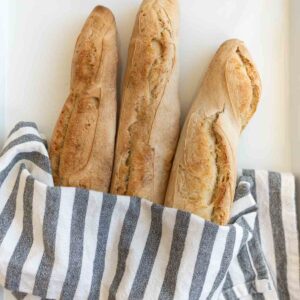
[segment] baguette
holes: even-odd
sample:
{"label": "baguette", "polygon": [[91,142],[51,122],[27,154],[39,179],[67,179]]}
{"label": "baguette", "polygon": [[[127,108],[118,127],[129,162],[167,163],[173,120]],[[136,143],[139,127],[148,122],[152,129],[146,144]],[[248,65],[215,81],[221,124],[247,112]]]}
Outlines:
{"label": "baguette", "polygon": [[50,157],[55,185],[81,187],[105,192],[109,191],[113,161],[116,126],[116,80],[118,59],[116,37],[116,26],[114,17],[110,10],[101,6],[96,6],[88,17],[77,40],[73,57],[70,89],[70,93],[65,103],[54,130],[50,150]]}
{"label": "baguette", "polygon": [[112,180],[111,192],[116,194],[131,195],[142,197],[157,203],[163,204],[172,161],[174,156],[179,133],[179,124],[180,112],[178,96],[177,43],[178,13],[178,4],[176,0],[144,0],[137,15],[129,48],[128,59],[123,86],[120,119],[115,155],[114,170]]}
{"label": "baguette", "polygon": [[261,87],[259,75],[249,54],[243,43],[238,40],[230,40],[222,44],[213,59],[206,74],[197,96],[191,107],[182,130],[173,165],[166,195],[165,205],[188,211],[221,225],[225,224],[229,221],[230,209],[234,196],[237,173],[236,156],[239,136],[255,112],[261,93]]}

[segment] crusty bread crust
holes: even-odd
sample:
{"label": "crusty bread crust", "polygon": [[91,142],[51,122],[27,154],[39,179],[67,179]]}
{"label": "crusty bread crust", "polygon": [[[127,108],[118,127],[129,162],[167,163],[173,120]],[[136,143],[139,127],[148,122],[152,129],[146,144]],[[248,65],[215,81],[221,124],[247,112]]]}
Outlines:
{"label": "crusty bread crust", "polygon": [[50,147],[50,156],[55,185],[82,187],[107,192],[109,189],[111,177],[114,153],[114,146],[116,126],[116,81],[118,57],[117,53],[116,28],[114,17],[110,10],[98,5],[91,13],[85,23],[76,43],[72,64],[70,93],[65,103],[54,130]]}
{"label": "crusty bread crust", "polygon": [[247,50],[242,42],[238,40],[230,40],[221,45],[211,63],[195,100],[189,112],[182,130],[173,165],[166,195],[165,205],[189,211],[218,224],[226,224],[229,218],[231,205],[234,197],[236,178],[236,154],[239,136],[242,130],[246,126],[256,109],[261,91],[260,79],[257,71]]}
{"label": "crusty bread crust", "polygon": [[178,6],[176,0],[144,0],[138,13],[130,43],[126,73],[124,78],[120,117],[111,190],[112,193],[140,196],[158,203],[163,203],[167,184],[179,133],[179,108],[177,79],[177,44]]}

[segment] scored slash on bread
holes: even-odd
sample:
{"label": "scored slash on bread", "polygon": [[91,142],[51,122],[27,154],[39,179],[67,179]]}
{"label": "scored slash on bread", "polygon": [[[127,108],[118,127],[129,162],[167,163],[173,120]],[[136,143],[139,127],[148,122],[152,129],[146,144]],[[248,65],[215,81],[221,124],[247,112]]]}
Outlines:
{"label": "scored slash on bread", "polygon": [[179,134],[179,120],[180,116],[178,95],[177,46],[178,6],[177,0],[144,0],[138,12],[129,47],[127,66],[124,79],[121,106],[121,110],[115,155],[114,169],[112,180],[111,193],[139,196],[157,203],[163,204],[168,180]]}
{"label": "scored slash on bread", "polygon": [[81,187],[105,192],[109,191],[113,162],[116,125],[116,83],[118,58],[116,36],[116,25],[114,17],[110,10],[101,6],[97,6],[88,17],[77,40],[73,57],[70,89],[70,93],[65,103],[54,130],[50,147],[50,156],[54,181],[56,185]]}
{"label": "scored slash on bread", "polygon": [[112,13],[106,8],[99,6],[94,9],[88,18],[77,40],[72,63],[72,71],[70,92],[56,125],[50,147],[50,156],[55,185],[76,186],[117,194],[138,196],[160,204],[191,212],[223,226],[229,219],[231,206],[234,196],[237,173],[236,154],[240,133],[246,126],[256,110],[261,92],[260,78],[251,57],[243,43],[238,40],[229,40],[222,44],[213,58],[197,95],[186,118],[178,144],[180,109],[178,97],[178,59],[177,55],[178,23],[178,0],[144,0],[137,15],[129,47],[127,65],[123,85],[120,117],[115,154],[114,147],[116,124],[116,88],[117,60],[116,25]]}
{"label": "scored slash on bread", "polygon": [[164,205],[188,211],[198,215],[206,219],[222,225],[228,223],[231,205],[233,201],[237,174],[236,157],[239,136],[255,112],[260,96],[261,91],[260,78],[250,55],[242,42],[238,40],[229,40],[222,44],[213,59],[205,76],[197,96],[191,107],[182,130],[171,173]]}

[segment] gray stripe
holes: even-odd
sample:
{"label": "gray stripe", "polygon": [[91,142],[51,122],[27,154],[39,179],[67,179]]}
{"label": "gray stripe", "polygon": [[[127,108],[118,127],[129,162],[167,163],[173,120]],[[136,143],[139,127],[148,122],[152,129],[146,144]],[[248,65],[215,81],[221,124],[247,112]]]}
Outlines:
{"label": "gray stripe", "polygon": [[130,197],[130,204],[125,216],[124,222],[122,228],[118,248],[118,261],[115,275],[109,290],[109,295],[108,299],[110,300],[115,299],[118,288],[124,274],[126,265],[126,261],[129,251],[131,243],[137,224],[140,213],[140,209],[141,203],[139,198],[135,197]]}
{"label": "gray stripe", "polygon": [[[249,231],[244,227],[242,228],[243,230],[243,235],[240,246],[240,251],[242,248],[246,243],[249,235]],[[243,218],[242,218],[243,220],[245,219]]]}
{"label": "gray stripe", "polygon": [[[293,199],[290,199],[290,201],[294,201],[295,209],[296,209],[295,214],[296,214],[294,217],[296,222],[296,226],[295,231],[296,229],[296,233],[294,236],[294,242],[295,244],[298,242],[298,255],[300,258],[300,201],[296,201],[298,200],[298,195],[300,191],[298,188],[298,186],[295,178],[293,175],[293,182],[295,189],[293,196]],[[300,276],[300,264],[298,267],[299,273],[299,278]],[[298,241],[297,240],[298,238]]]}
{"label": "gray stripe", "polygon": [[[243,170],[243,172],[245,175],[246,176],[250,176],[252,180],[251,193],[252,194],[254,199],[259,203],[260,202],[258,198],[257,200],[256,183],[255,170]],[[254,238],[256,245],[257,243],[261,244],[260,228],[258,216],[257,216],[255,220],[254,228],[253,232]],[[260,249],[259,251],[261,251]],[[256,247],[257,249],[257,246]]]}
{"label": "gray stripe", "polygon": [[229,273],[228,272],[224,283],[224,284],[222,293],[225,299],[228,300],[238,300],[238,298],[235,293],[233,289],[233,283],[231,277]]}
{"label": "gray stripe", "polygon": [[22,152],[17,154],[11,161],[5,169],[0,172],[0,187],[1,187],[4,181],[10,172],[16,164],[17,163],[21,160],[26,160],[30,161],[46,172],[50,174],[51,174],[50,162],[48,157],[38,152],[32,151],[34,152]]}
{"label": "gray stripe", "polygon": [[21,121],[20,123],[19,121],[11,131],[8,136],[9,137],[15,132],[19,130],[20,128],[27,127],[31,127],[37,130],[38,130],[37,125],[33,122],[25,122]]}
{"label": "gray stripe", "polygon": [[261,244],[260,233],[259,225],[258,214],[255,219],[254,225],[253,234],[258,243]]}
{"label": "gray stripe", "polygon": [[43,222],[43,232],[44,252],[36,275],[34,288],[33,289],[33,294],[42,297],[46,298],[47,294],[47,291],[53,267],[54,263],[55,253],[55,249],[56,233],[58,221],[60,204],[61,194],[60,188],[52,187],[47,187],[46,196],[46,200],[44,217]]}
{"label": "gray stripe", "polygon": [[236,234],[236,230],[234,226],[231,226],[226,240],[226,243],[219,272],[218,273],[216,277],[212,288],[207,299],[211,299],[214,294],[224,278],[228,270],[230,264],[232,260],[233,253],[235,242]]}
{"label": "gray stripe", "polygon": [[253,229],[252,229],[244,218],[243,216],[237,220],[236,223],[240,225],[242,227],[248,231],[252,234],[253,234]]}
{"label": "gray stripe", "polygon": [[231,218],[229,222],[229,224],[231,224],[235,223],[238,219],[245,215],[250,213],[258,211],[257,210],[257,206],[255,205],[250,207],[249,207],[239,213]]}
{"label": "gray stripe", "polygon": [[72,214],[71,229],[70,238],[69,261],[68,268],[66,276],[61,293],[60,299],[73,299],[79,280],[81,271],[83,250],[83,241],[84,237],[85,221],[89,196],[89,191],[87,190],[76,188],[73,209]]}
{"label": "gray stripe", "polygon": [[0,215],[0,245],[1,245],[6,234],[14,218],[16,209],[16,204],[18,189],[19,191],[20,177],[22,172],[25,168],[24,164],[23,163],[20,167],[14,186],[12,191],[5,205],[1,214]]}
{"label": "gray stripe", "polygon": [[90,291],[88,299],[91,300],[95,299],[99,299],[101,282],[105,266],[106,247],[111,220],[114,208],[117,200],[116,196],[104,193],[103,194],[103,198],[101,212],[99,220],[98,232],[97,239],[97,244],[96,253],[93,264],[93,274]]}
{"label": "gray stripe", "polygon": [[171,248],[170,255],[168,263],[166,270],[163,284],[160,292],[159,299],[173,299],[175,291],[178,272],[180,265],[183,251],[185,246],[185,242],[190,220],[190,214],[186,212],[181,211],[177,211],[176,219],[174,228]]}
{"label": "gray stripe", "polygon": [[250,190],[249,185],[245,182],[246,180],[248,182],[247,178],[246,178],[242,176],[242,177],[239,178],[239,182],[236,189],[234,199],[235,197],[234,201],[240,200],[239,199],[249,195],[251,191]]}
{"label": "gray stripe", "polygon": [[12,294],[17,300],[21,300],[25,298],[27,295],[26,293],[14,291],[13,290]]}
{"label": "gray stripe", "polygon": [[258,215],[255,220],[255,222],[253,234],[253,238],[248,242],[249,249],[255,269],[256,269],[257,277],[259,279],[268,279],[269,277],[264,256],[259,240],[258,218]]}
{"label": "gray stripe", "polygon": [[151,209],[151,223],[149,232],[146,243],[139,265],[132,287],[130,292],[129,299],[142,299],[144,295],[150,276],[158,250],[161,238],[162,230],[162,223],[163,207],[159,205],[152,204]]}
{"label": "gray stripe", "polygon": [[47,141],[43,139],[36,135],[32,134],[25,134],[15,139],[8,144],[1,152],[0,157],[2,156],[8,151],[14,147],[27,142],[36,141],[42,143],[43,147],[44,145],[46,149],[47,147]]}
{"label": "gray stripe", "polygon": [[[259,243],[261,245],[260,227],[259,222],[258,215],[255,220],[254,229],[254,233],[253,231],[254,238],[257,242],[255,243]],[[252,189],[252,193],[255,195],[255,199],[257,203],[259,203],[259,199],[257,199],[256,184],[256,174],[254,169],[251,174],[253,180],[253,184],[254,184]]]}
{"label": "gray stripe", "polygon": [[263,294],[261,293],[257,293],[252,295],[251,295],[253,300],[265,300],[265,298]]}
{"label": "gray stripe", "polygon": [[[237,257],[239,265],[243,273],[245,279],[245,283],[255,282],[253,281],[256,279],[256,275],[253,269],[248,251],[247,246],[248,245],[244,245],[241,249]],[[249,294],[252,294],[257,292],[256,289],[255,284],[249,285],[250,284],[246,284],[247,289]]]}
{"label": "gray stripe", "polygon": [[255,176],[255,170],[251,169],[247,170],[243,170],[243,175],[246,176],[250,177],[252,179],[251,186],[251,193],[255,201],[257,201],[256,185]]}
{"label": "gray stripe", "polygon": [[23,198],[23,209],[24,213],[23,220],[23,227],[21,235],[19,240],[10,259],[7,269],[5,285],[6,288],[14,290],[18,290],[20,282],[22,271],[23,266],[26,260],[31,248],[33,241],[32,213],[32,205],[34,189],[34,179],[31,175],[26,178],[26,181]]}
{"label": "gray stripe", "polygon": [[[255,279],[255,272],[253,275],[253,270],[248,252],[246,243],[249,235],[249,230],[245,229],[248,228],[245,226],[246,222],[243,217],[237,222],[243,229],[243,235],[238,255],[238,262],[241,269],[244,275],[246,287],[249,294],[253,289],[248,288],[247,281],[252,279],[253,278],[249,279],[251,277],[251,273],[254,277]],[[229,272],[228,275],[229,277]]]}
{"label": "gray stripe", "polygon": [[270,215],[274,245],[277,275],[277,287],[280,299],[290,299],[287,283],[287,260],[285,242],[285,236],[283,226],[282,214],[281,203],[281,174],[273,172],[269,172],[268,180],[269,182],[269,203]]}
{"label": "gray stripe", "polygon": [[[298,238],[298,254],[300,258],[300,201],[297,201],[298,198],[295,196],[298,195],[297,187],[295,182],[295,178],[294,177],[295,190],[296,188],[295,193],[293,197],[293,201],[295,201],[296,213],[296,224],[297,236],[294,238]],[[299,278],[300,276],[300,264],[298,269],[299,271]]]}
{"label": "gray stripe", "polygon": [[195,266],[191,285],[189,293],[189,299],[193,300],[199,299],[201,295],[203,288],[208,268],[210,261],[213,248],[218,230],[218,226],[210,222],[206,221],[204,225],[203,231],[200,243]]}

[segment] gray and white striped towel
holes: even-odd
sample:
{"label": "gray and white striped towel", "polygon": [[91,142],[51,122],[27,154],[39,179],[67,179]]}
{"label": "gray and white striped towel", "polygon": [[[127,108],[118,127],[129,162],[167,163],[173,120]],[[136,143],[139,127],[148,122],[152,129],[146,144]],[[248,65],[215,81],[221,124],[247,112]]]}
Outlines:
{"label": "gray and white striped towel", "polygon": [[[45,140],[40,135],[35,124],[20,122],[12,131],[5,144],[0,157],[0,285],[10,290],[19,298],[30,298],[34,295],[42,298],[57,299],[242,299],[278,299],[272,277],[281,299],[293,298],[299,290],[299,272],[298,239],[294,236],[296,223],[295,216],[289,215],[291,207],[285,208],[279,203],[281,199],[291,205],[289,196],[293,199],[293,176],[274,173],[266,173],[269,182],[264,182],[263,173],[258,173],[253,177],[252,171],[246,171],[239,183],[232,212],[231,224],[227,226],[218,226],[188,213],[154,204],[146,200],[134,197],[118,196],[76,188],[54,187]],[[257,211],[256,199],[260,208],[260,199],[266,196],[271,199],[269,206]],[[292,219],[287,228],[282,225],[283,215]],[[271,228],[274,235],[266,236],[266,231]],[[266,261],[270,264],[270,272],[267,266]],[[265,259],[262,249],[267,255]]]}

